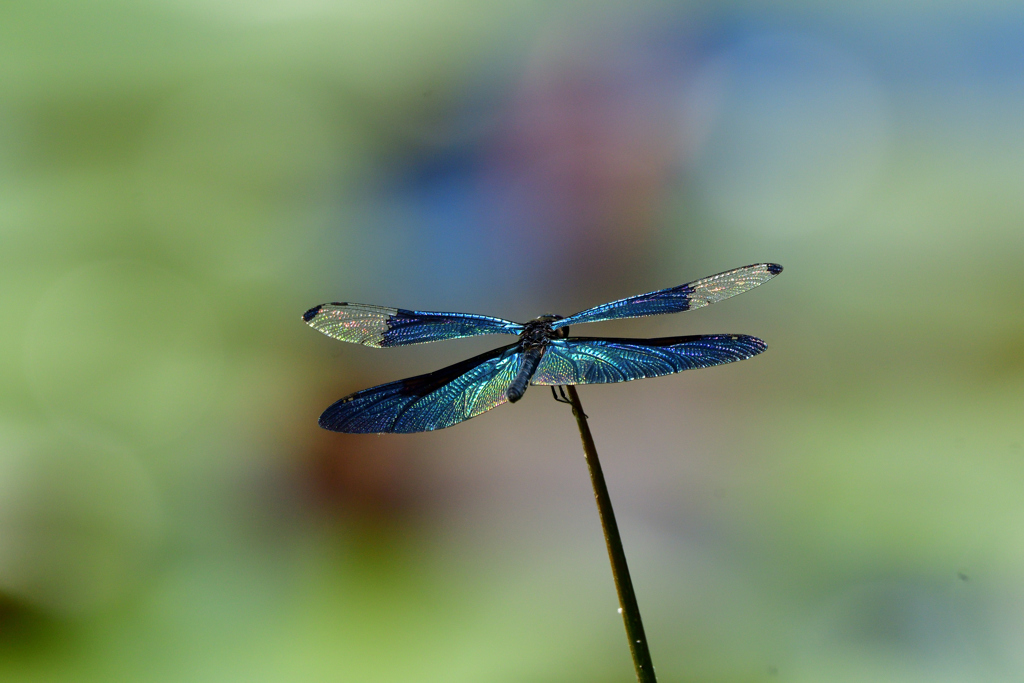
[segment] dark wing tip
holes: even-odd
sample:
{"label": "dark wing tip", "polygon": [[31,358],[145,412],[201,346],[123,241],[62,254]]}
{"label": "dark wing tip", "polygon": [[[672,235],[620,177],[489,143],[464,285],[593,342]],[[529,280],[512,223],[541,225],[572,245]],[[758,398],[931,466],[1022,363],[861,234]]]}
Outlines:
{"label": "dark wing tip", "polygon": [[773,263],[768,263],[770,264],[766,264],[768,272],[773,275],[777,275],[783,271],[783,267],[781,265]]}
{"label": "dark wing tip", "polygon": [[308,323],[318,314],[322,307],[322,305],[318,305],[306,311],[302,316],[304,322]]}
{"label": "dark wing tip", "polygon": [[727,335],[712,335],[712,337],[716,337],[720,339],[727,338],[734,342],[738,342],[740,347],[746,352],[750,354],[748,358],[760,354],[767,350],[768,346],[764,341],[759,338],[750,335],[740,334],[729,334]]}
{"label": "dark wing tip", "polygon": [[753,353],[752,355],[757,355],[767,350],[769,346],[762,339],[748,335],[737,335],[739,336],[752,347]]}
{"label": "dark wing tip", "polygon": [[318,425],[325,430],[335,431],[339,431],[332,417],[334,416],[338,402],[336,402],[322,412],[318,419]]}
{"label": "dark wing tip", "polygon": [[349,430],[345,429],[345,424],[343,406],[352,400],[352,396],[348,396],[337,401],[324,410],[318,420],[318,425],[322,428],[326,430],[338,432],[348,432]]}
{"label": "dark wing tip", "polygon": [[318,424],[322,429],[335,432],[348,432],[338,421],[334,420],[326,412],[318,419]]}

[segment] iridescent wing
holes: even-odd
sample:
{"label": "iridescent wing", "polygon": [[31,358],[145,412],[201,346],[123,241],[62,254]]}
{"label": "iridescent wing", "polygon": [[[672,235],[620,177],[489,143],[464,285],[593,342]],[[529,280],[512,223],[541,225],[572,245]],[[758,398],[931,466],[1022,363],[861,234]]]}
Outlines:
{"label": "iridescent wing", "polygon": [[765,263],[738,268],[675,287],[626,298],[589,309],[552,323],[553,329],[577,324],[679,312],[695,309],[732,297],[766,282],[784,270],[780,265]]}
{"label": "iridescent wing", "polygon": [[550,342],[531,383],[535,385],[569,385],[619,382],[671,374],[691,369],[709,367],[746,359],[762,353],[768,347],[761,339],[746,335],[717,334],[649,339],[577,338],[557,339]]}
{"label": "iridescent wing", "polygon": [[366,389],[341,399],[326,409],[319,419],[320,426],[331,431],[354,433],[406,433],[428,431],[445,428],[476,416],[507,401],[506,391],[519,370],[520,363],[519,342],[484,353],[435,372]]}
{"label": "iridescent wing", "polygon": [[353,303],[336,302],[312,307],[302,317],[307,324],[333,338],[379,348],[398,346],[487,334],[521,334],[523,326],[514,322],[486,316],[456,313],[425,312]]}

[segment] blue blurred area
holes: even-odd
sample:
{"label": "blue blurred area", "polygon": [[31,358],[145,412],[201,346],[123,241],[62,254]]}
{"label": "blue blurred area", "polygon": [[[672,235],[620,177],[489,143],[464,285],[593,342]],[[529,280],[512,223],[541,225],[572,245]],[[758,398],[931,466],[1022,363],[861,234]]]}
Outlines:
{"label": "blue blurred area", "polygon": [[9,681],[614,681],[632,676],[598,522],[570,414],[541,391],[447,431],[413,436],[345,436],[319,430],[315,417],[335,399],[360,388],[436,369],[507,341],[483,338],[385,351],[340,344],[301,324],[303,310],[336,300],[527,319],[546,312],[563,314],[758,261],[781,262],[787,271],[764,287],[698,313],[591,325],[586,334],[642,337],[712,332],[756,334],[770,344],[766,355],[727,367],[581,391],[606,468],[660,680],[1019,681],[1024,675],[1024,547],[1022,540],[1024,220],[1024,11],[1003,3],[668,6],[649,4],[586,6],[448,2],[338,5],[311,0],[99,0],[89,3],[43,0],[0,7],[0,396],[0,680]]}

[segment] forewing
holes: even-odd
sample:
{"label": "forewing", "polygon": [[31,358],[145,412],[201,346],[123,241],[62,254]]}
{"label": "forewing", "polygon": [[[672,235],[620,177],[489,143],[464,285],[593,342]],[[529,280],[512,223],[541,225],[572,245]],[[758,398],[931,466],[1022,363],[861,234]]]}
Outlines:
{"label": "forewing", "polygon": [[738,268],[675,287],[626,298],[589,309],[552,323],[553,329],[576,324],[680,312],[699,308],[734,296],[766,282],[781,272],[783,268],[776,264],[764,263]]}
{"label": "forewing", "polygon": [[446,428],[485,412],[507,401],[506,390],[518,372],[520,356],[517,343],[496,349],[432,373],[366,389],[341,399],[324,411],[319,420],[320,427],[333,431],[353,433],[412,433]]}
{"label": "forewing", "polygon": [[312,327],[335,339],[377,347],[391,347],[486,334],[520,334],[523,328],[520,324],[492,317],[458,313],[425,312],[353,303],[336,302],[313,307],[303,315],[303,320]]}
{"label": "forewing", "polygon": [[569,385],[620,382],[671,374],[691,369],[709,367],[746,359],[765,351],[767,346],[761,339],[746,335],[716,334],[650,339],[570,338],[551,341],[531,382],[535,385]]}

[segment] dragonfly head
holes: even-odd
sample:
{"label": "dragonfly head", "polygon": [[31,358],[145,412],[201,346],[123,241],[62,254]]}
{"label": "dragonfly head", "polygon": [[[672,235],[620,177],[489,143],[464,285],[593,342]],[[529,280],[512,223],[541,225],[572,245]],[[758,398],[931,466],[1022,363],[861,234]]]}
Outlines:
{"label": "dragonfly head", "polygon": [[543,324],[547,329],[549,337],[554,339],[567,338],[569,330],[568,326],[551,330],[548,326],[554,322],[560,320],[564,317],[556,314],[545,314],[535,319],[532,322]]}

